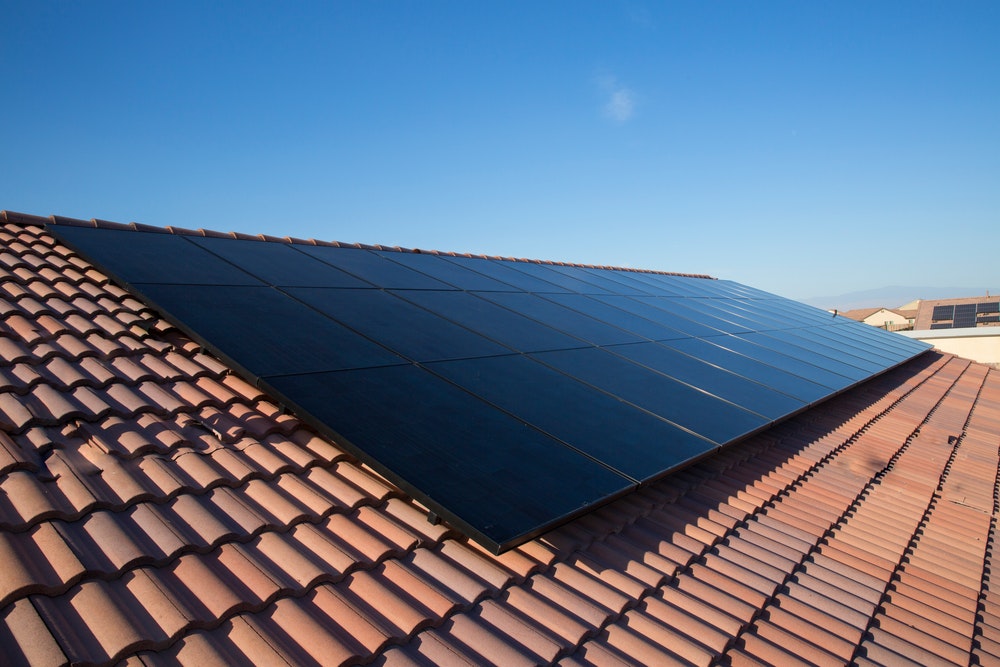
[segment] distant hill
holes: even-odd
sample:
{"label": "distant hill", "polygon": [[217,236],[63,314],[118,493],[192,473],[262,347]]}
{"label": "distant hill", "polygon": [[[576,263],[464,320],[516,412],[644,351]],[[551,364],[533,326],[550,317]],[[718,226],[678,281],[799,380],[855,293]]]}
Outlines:
{"label": "distant hill", "polygon": [[[801,300],[805,303],[828,310],[836,308],[841,311],[863,308],[885,307],[895,308],[917,299],[936,299],[955,298],[986,295],[987,290],[983,288],[888,286],[874,289],[852,292],[835,296],[815,297]],[[989,288],[988,293],[1000,297],[1000,288]]]}

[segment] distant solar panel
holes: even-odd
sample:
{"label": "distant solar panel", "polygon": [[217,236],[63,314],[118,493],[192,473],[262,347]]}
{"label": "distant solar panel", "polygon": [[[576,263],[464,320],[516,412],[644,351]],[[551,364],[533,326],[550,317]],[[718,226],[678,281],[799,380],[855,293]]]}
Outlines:
{"label": "distant solar panel", "polygon": [[924,352],[929,346],[729,281],[538,263],[56,225],[48,229],[305,418],[468,535],[493,551],[502,551]]}
{"label": "distant solar panel", "polygon": [[977,304],[973,303],[969,304],[959,304],[955,306],[955,311],[954,315],[953,328],[971,328],[976,326],[977,308]]}
{"label": "distant solar panel", "polygon": [[977,304],[977,313],[1000,313],[1000,301],[995,302],[986,302]]}
{"label": "distant solar panel", "polygon": [[939,305],[934,307],[932,313],[932,321],[952,320],[954,317],[954,313],[955,305]]}

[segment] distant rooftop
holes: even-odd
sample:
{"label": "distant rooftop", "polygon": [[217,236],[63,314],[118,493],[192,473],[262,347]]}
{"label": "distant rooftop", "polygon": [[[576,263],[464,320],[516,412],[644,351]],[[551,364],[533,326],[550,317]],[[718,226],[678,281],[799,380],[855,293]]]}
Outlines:
{"label": "distant rooftop", "polygon": [[946,329],[957,329],[1000,326],[1000,297],[988,295],[984,296],[921,301],[918,310],[914,325],[914,331]]}

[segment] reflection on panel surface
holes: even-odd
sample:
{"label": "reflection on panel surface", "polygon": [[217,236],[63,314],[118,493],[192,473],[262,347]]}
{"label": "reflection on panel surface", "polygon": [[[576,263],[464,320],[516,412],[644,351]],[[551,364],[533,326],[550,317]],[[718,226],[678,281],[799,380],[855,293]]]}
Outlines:
{"label": "reflection on panel surface", "polygon": [[922,353],[929,346],[729,281],[644,272],[335,246],[57,225],[49,225],[53,233],[314,424],[452,524],[495,552],[508,548]]}
{"label": "reflection on panel surface", "polygon": [[163,285],[159,284],[136,284],[136,288],[173,319],[182,323],[199,340],[218,348],[220,352],[258,377],[301,372],[316,372],[398,364],[407,362],[381,345],[371,341],[285,294],[268,287]]}
{"label": "reflection on panel surface", "polygon": [[604,392],[594,391],[584,383],[523,356],[508,356],[430,364],[428,369],[492,403],[521,420],[533,424],[562,441],[581,448],[584,454],[614,465],[619,472],[635,480],[644,481],[715,449],[717,445]]}
{"label": "reflection on panel surface", "polygon": [[720,444],[742,437],[767,424],[767,418],[708,394],[672,378],[662,372],[637,364],[604,349],[583,349],[538,353],[530,356],[540,361],[599,389],[640,407],[672,423],[681,425],[695,433]]}
{"label": "reflection on panel surface", "polygon": [[291,244],[271,243],[252,243],[231,239],[209,238],[192,238],[195,243],[224,259],[251,272],[266,284],[277,286],[340,287],[352,287],[361,288],[374,286],[345,272],[295,249]]}
{"label": "reflection on panel surface", "polygon": [[415,362],[425,362],[448,359],[487,356],[509,353],[509,349],[433,313],[418,307],[386,291],[318,288],[288,288],[287,293],[332,319],[337,321],[368,338]]}

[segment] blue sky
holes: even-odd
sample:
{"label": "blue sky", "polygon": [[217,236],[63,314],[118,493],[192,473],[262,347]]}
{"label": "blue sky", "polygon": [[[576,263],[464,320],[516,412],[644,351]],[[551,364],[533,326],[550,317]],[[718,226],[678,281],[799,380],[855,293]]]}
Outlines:
{"label": "blue sky", "polygon": [[799,299],[895,284],[996,288],[1000,276],[1000,2],[362,2],[290,3],[6,2],[1,5],[0,208],[27,212],[571,261],[710,274]]}

